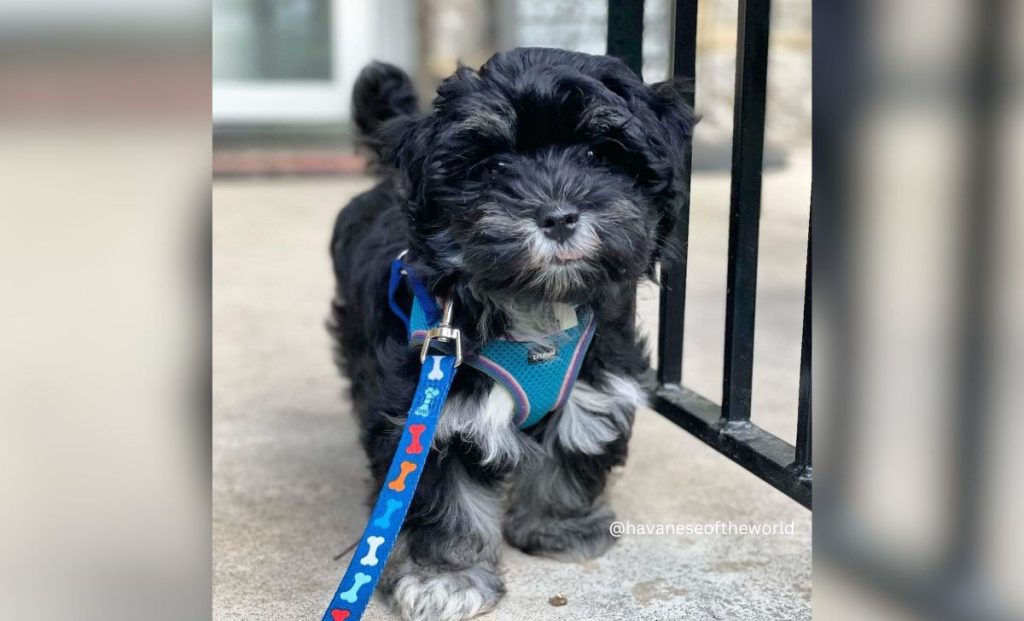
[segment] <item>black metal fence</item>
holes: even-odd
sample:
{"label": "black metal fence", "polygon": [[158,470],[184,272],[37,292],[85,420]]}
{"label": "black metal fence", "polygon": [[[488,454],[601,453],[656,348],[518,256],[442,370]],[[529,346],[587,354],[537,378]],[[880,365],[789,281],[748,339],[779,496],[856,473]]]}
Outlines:
{"label": "black metal fence", "polygon": [[[686,388],[682,382],[687,261],[685,250],[679,263],[662,265],[658,347],[659,365],[653,403],[655,410],[809,509],[812,503],[811,420],[811,307],[810,254],[808,250],[797,422],[797,443],[795,447],[751,422],[753,356],[766,87],[770,0],[738,0],[739,6],[728,261],[723,387],[720,405]],[[643,0],[609,0],[607,53],[621,58],[640,75],[642,66]],[[693,82],[689,104],[694,104],[697,15],[697,0],[675,0],[673,15],[672,76]],[[681,205],[681,218],[673,235],[689,239],[689,197]]]}

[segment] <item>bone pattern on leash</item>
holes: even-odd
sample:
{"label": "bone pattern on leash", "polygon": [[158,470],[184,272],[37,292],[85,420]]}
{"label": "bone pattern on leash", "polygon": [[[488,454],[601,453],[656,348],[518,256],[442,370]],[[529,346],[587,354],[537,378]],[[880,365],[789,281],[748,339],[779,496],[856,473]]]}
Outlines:
{"label": "bone pattern on leash", "polygon": [[415,415],[421,417],[426,417],[429,415],[430,409],[434,399],[441,394],[439,390],[433,387],[425,388],[423,401],[414,412]]}
{"label": "bone pattern on leash", "polygon": [[376,536],[371,536],[366,539],[367,544],[369,548],[366,554],[359,561],[362,566],[374,566],[378,565],[377,550],[385,541],[384,537]]}
{"label": "bone pattern on leash", "polygon": [[430,356],[433,360],[433,367],[431,371],[428,376],[428,379],[432,381],[438,381],[444,378],[443,372],[441,368],[441,364],[442,356]]}
{"label": "bone pattern on leash", "polygon": [[359,572],[353,576],[354,583],[348,590],[338,595],[338,598],[351,604],[356,602],[358,598],[358,592],[364,585],[370,583],[371,577],[365,573]]}
{"label": "bone pattern on leash", "polygon": [[391,523],[392,514],[402,507],[403,503],[399,500],[389,498],[386,501],[386,509],[384,515],[374,519],[373,524],[375,527],[385,529],[390,527]]}
{"label": "bone pattern on leash", "polygon": [[422,424],[413,424],[408,427],[408,430],[411,436],[411,440],[406,450],[406,454],[419,454],[423,451],[423,447],[420,441],[421,436],[426,429],[426,426]]}
{"label": "bone pattern on leash", "polygon": [[404,491],[406,486],[405,481],[406,477],[411,473],[416,470],[416,464],[409,461],[403,461],[400,465],[400,475],[388,483],[388,488],[394,491],[399,492]]}

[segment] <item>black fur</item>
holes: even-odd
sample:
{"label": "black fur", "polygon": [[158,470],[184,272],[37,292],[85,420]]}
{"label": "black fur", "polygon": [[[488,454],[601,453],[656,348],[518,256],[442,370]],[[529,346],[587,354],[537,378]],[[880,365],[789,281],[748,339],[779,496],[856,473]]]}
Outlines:
{"label": "black fur", "polygon": [[381,125],[387,121],[397,117],[412,115],[417,113],[418,101],[413,84],[406,74],[399,68],[380,62],[374,62],[363,69],[357,79],[353,89],[352,118],[364,142],[376,151],[380,147],[376,137]]}
{"label": "black fur", "polygon": [[[555,304],[587,305],[597,316],[597,330],[569,404],[524,433],[502,424],[485,429],[481,422],[492,381],[466,366],[460,370],[398,547],[381,584],[406,619],[460,619],[491,609],[503,592],[497,565],[501,537],[528,552],[573,559],[602,553],[612,541],[607,530],[613,514],[601,499],[609,469],[624,462],[634,409],[631,389],[648,367],[645,343],[634,327],[633,289],[667,250],[684,188],[682,171],[695,119],[673,85],[646,86],[618,59],[550,49],[518,49],[496,55],[477,71],[463,67],[441,84],[430,114],[414,116],[411,81],[399,69],[376,62],[361,74],[354,95],[356,121],[379,147],[386,173],[380,185],[354,199],[338,216],[331,248],[337,282],[331,325],[339,346],[338,363],[351,380],[353,402],[376,483],[383,482],[418,378],[418,355],[408,347],[403,324],[388,308],[386,287],[390,262],[406,248],[409,267],[438,296],[455,301],[455,319],[470,353],[484,340],[498,336],[537,337]],[[560,243],[543,234],[539,210],[553,206],[578,214],[569,239]],[[403,290],[400,304],[411,302]]]}

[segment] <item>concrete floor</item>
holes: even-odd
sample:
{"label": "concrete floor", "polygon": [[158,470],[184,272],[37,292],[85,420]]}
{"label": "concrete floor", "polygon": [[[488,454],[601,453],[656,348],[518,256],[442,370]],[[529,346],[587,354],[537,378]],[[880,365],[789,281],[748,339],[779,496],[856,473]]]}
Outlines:
{"label": "concrete floor", "polygon": [[[213,356],[214,382],[213,452],[214,620],[282,620],[319,618],[350,557],[332,558],[359,537],[368,511],[362,503],[368,478],[340,380],[331,363],[329,342],[323,326],[332,286],[326,247],[336,210],[352,195],[370,186],[369,178],[219,181],[214,185]],[[487,620],[809,619],[811,587],[811,514],[650,410],[639,412],[628,463],[617,475],[608,495],[621,520],[637,523],[701,524],[727,520],[737,524],[793,523],[793,535],[625,535],[605,557],[581,565],[528,557],[509,547],[504,556],[508,594]],[[809,156],[798,152],[787,168],[765,175],[754,408],[756,422],[791,441],[794,435],[797,373],[810,170]],[[694,176],[685,365],[685,383],[717,401],[720,390],[729,176],[700,174]],[[648,286],[641,292],[640,320],[653,333],[658,292]],[[373,621],[392,618],[377,600],[365,616]],[[559,593],[567,599],[565,606],[553,607],[548,600]]]}

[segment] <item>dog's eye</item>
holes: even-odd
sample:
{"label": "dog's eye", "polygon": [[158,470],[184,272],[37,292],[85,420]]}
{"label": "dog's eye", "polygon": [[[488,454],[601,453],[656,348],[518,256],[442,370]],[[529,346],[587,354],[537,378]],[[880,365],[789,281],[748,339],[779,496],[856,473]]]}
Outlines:
{"label": "dog's eye", "polygon": [[586,158],[589,160],[594,160],[596,159],[596,155],[593,149],[587,149],[586,154]]}
{"label": "dog's eye", "polygon": [[491,161],[487,166],[487,172],[492,175],[497,174],[502,171],[507,167],[507,163],[502,161]]}

